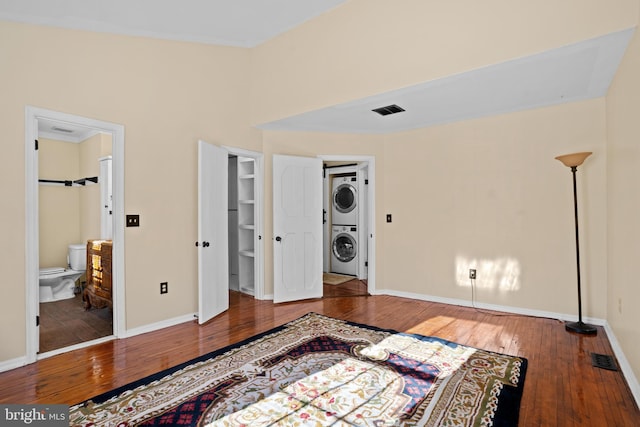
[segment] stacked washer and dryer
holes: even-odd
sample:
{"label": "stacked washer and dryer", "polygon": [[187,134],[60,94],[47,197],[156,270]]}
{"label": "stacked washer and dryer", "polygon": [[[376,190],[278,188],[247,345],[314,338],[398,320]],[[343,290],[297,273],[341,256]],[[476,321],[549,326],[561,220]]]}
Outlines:
{"label": "stacked washer and dryer", "polygon": [[331,221],[332,225],[331,248],[331,272],[341,274],[358,276],[358,205],[357,178],[355,174],[335,175],[332,179],[332,212]]}

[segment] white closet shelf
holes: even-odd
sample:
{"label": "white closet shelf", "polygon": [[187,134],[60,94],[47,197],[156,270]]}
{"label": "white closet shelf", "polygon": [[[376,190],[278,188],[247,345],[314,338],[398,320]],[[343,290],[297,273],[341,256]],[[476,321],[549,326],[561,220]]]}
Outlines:
{"label": "white closet shelf", "polygon": [[254,251],[252,250],[240,250],[239,253],[241,255],[249,257],[254,257]]}
{"label": "white closet shelf", "polygon": [[240,229],[249,230],[255,230],[255,225],[251,224],[240,224],[239,227]]}
{"label": "white closet shelf", "polygon": [[253,204],[255,203],[254,200],[239,200],[238,203],[241,204]]}
{"label": "white closet shelf", "polygon": [[241,179],[254,179],[255,177],[255,175],[253,174],[247,174],[243,175],[239,175],[238,178]]}

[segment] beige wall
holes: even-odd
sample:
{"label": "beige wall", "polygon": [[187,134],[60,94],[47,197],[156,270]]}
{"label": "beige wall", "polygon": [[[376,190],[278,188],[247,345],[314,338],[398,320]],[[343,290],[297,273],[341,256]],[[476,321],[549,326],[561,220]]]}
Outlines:
{"label": "beige wall", "polygon": [[[120,124],[125,126],[125,212],[141,214],[141,227],[125,231],[127,329],[193,313],[197,308],[197,260],[193,244],[197,236],[197,139],[202,138],[211,142],[261,151],[260,134],[248,126],[249,50],[147,39],[0,22],[0,56],[2,60],[0,84],[0,116],[2,120],[2,167],[0,171],[0,195],[11,204],[0,210],[0,234],[7,243],[0,250],[0,268],[6,274],[0,304],[0,362],[25,356],[25,334],[25,137],[24,132],[25,106],[29,105]],[[93,67],[80,67],[66,55],[59,56],[60,46],[85,63],[101,65]],[[163,281],[169,281],[169,295],[159,295],[159,284]]]}
{"label": "beige wall", "polygon": [[468,275],[469,268],[477,269],[476,302],[558,313],[577,313],[576,274],[571,171],[553,158],[558,155],[579,151],[593,151],[594,155],[578,171],[584,294],[583,305],[585,316],[606,318],[606,165],[604,99],[589,101],[462,122],[388,136],[385,142],[385,166],[383,180],[385,199],[382,212],[393,214],[393,222],[382,226],[385,244],[378,258],[385,264],[380,287],[405,292],[471,301],[472,292]]}
{"label": "beige wall", "polygon": [[640,106],[640,36],[636,31],[607,96],[607,130],[608,144],[607,183],[608,205],[608,320],[637,378],[640,377],[640,312],[637,308],[637,304],[640,299],[640,287],[638,283],[638,257],[640,253],[640,179],[637,174],[640,167],[640,122],[638,118]]}

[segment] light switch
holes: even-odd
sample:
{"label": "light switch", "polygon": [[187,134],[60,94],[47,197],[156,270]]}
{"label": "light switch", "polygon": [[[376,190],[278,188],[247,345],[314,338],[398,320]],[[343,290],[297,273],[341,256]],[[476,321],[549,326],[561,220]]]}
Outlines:
{"label": "light switch", "polygon": [[137,215],[126,215],[126,227],[139,227],[139,215],[135,214]]}

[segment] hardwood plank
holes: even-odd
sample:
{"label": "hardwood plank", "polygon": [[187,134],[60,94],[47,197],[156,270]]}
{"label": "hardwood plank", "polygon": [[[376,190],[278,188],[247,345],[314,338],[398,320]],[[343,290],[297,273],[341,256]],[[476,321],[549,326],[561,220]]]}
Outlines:
{"label": "hardwood plank", "polygon": [[529,363],[521,408],[520,426],[640,426],[640,411],[620,371],[607,371],[591,366],[590,352],[612,354],[611,346],[603,329],[599,328],[597,336],[586,337],[566,332],[563,323],[558,320],[515,315],[388,296],[334,297],[281,304],[256,300],[244,294],[231,292],[229,310],[203,325],[191,322],[121,340],[116,340],[44,359],[30,365],[0,374],[0,403],[78,403],[96,395],[260,333],[313,311],[338,318],[390,329],[435,336],[463,344],[527,358]]}

